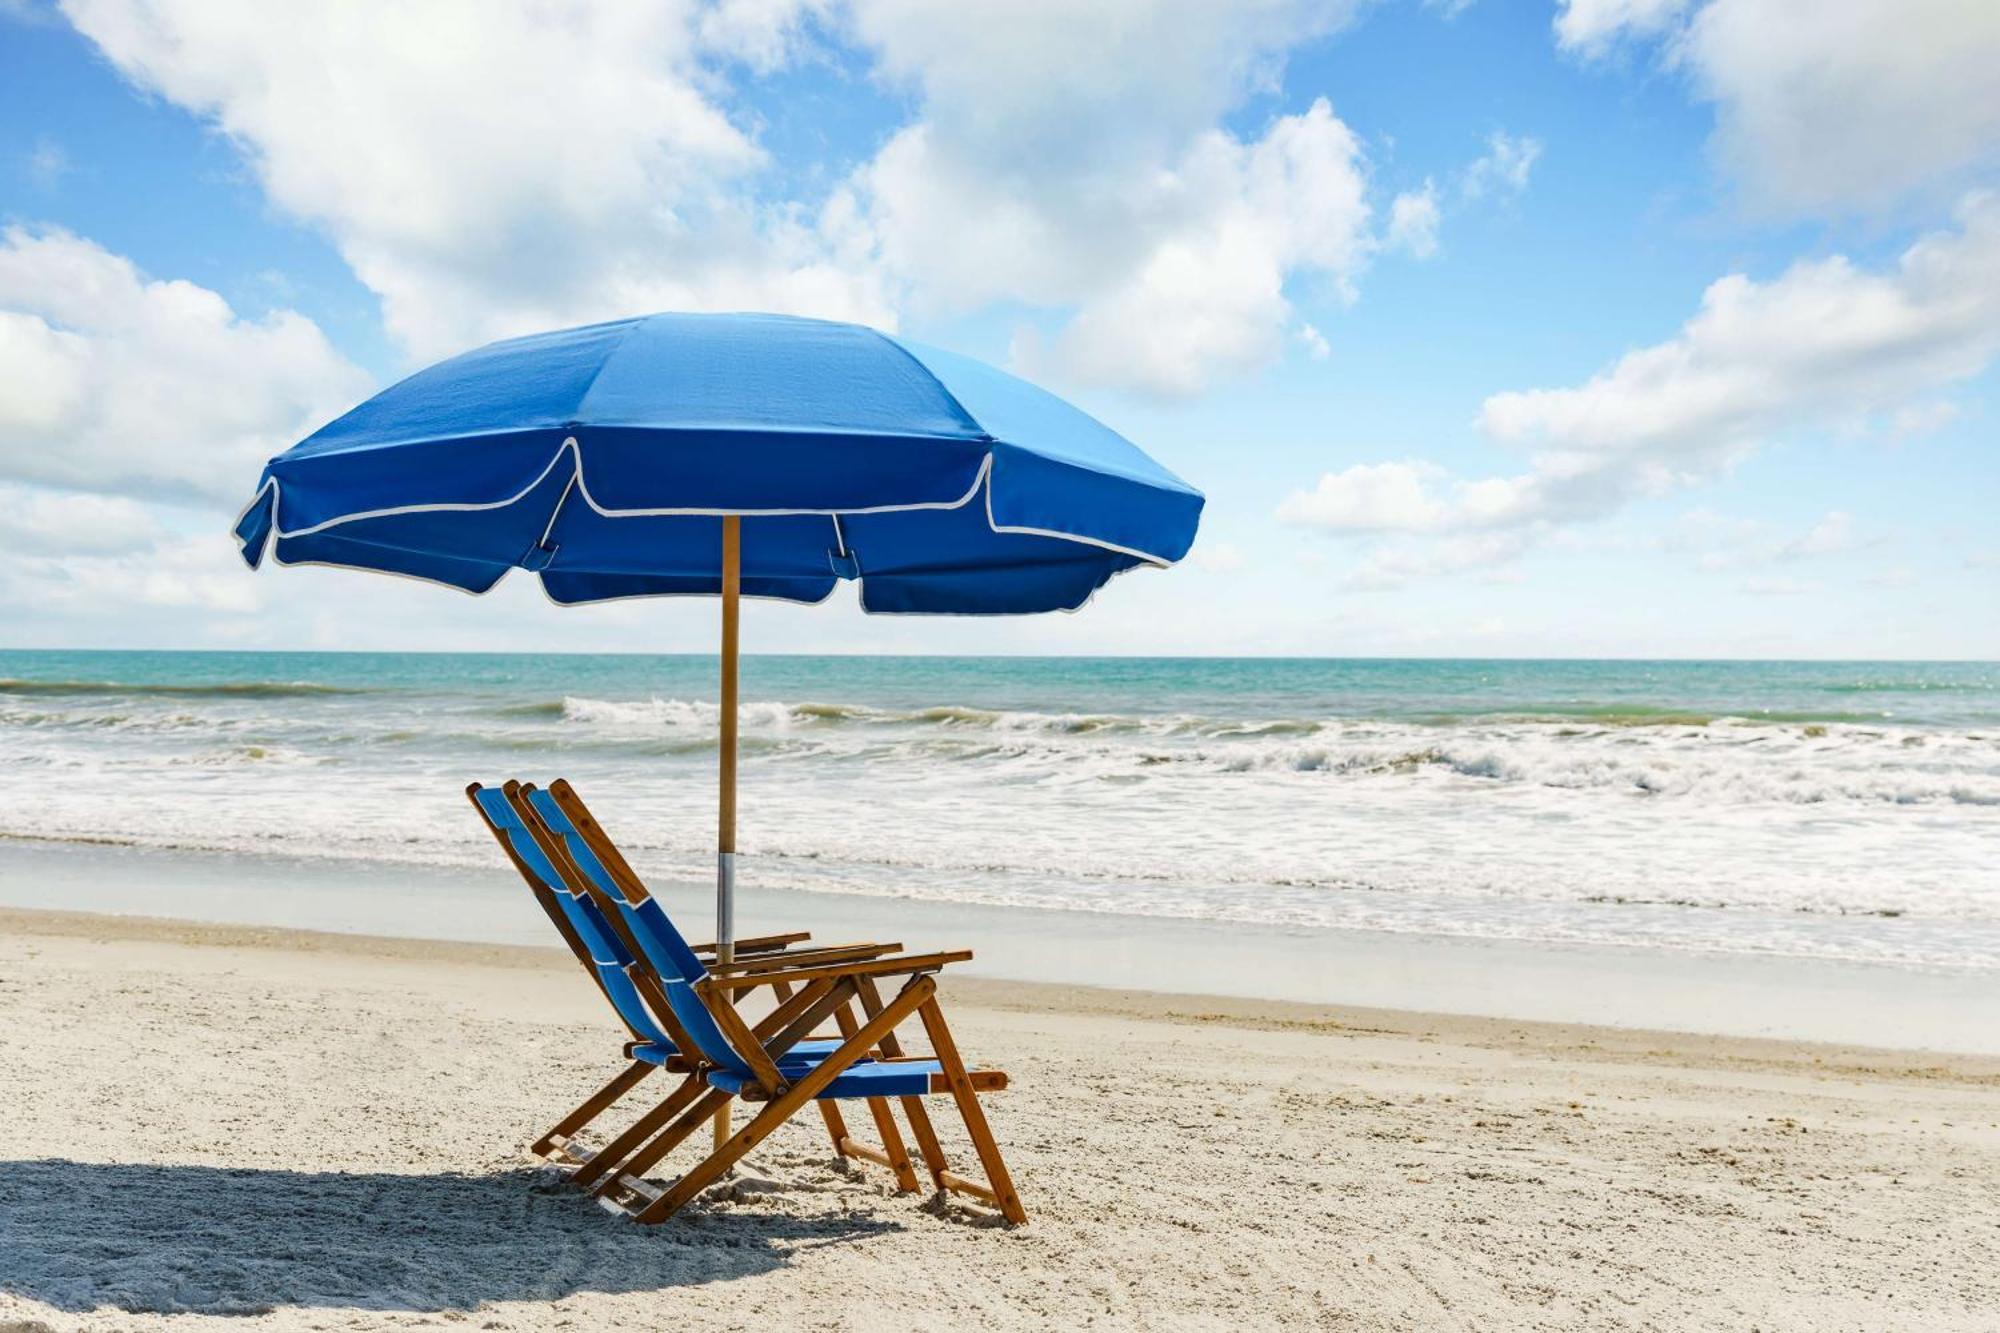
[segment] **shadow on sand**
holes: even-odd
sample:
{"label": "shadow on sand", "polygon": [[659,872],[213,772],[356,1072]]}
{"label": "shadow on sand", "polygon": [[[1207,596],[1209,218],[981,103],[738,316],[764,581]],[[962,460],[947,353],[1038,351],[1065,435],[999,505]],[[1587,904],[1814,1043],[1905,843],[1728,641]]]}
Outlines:
{"label": "shadow on sand", "polygon": [[667,1226],[643,1227],[607,1214],[538,1171],[523,1169],[476,1175],[355,1174],[191,1166],[81,1164],[58,1160],[0,1161],[0,1289],[72,1313],[111,1307],[128,1311],[253,1314],[288,1305],[418,1311],[467,1310],[489,1301],[554,1300],[582,1291],[627,1292],[731,1280],[783,1267],[796,1250],[900,1229],[892,1224],[840,1217],[799,1218],[761,1209],[694,1209]]}

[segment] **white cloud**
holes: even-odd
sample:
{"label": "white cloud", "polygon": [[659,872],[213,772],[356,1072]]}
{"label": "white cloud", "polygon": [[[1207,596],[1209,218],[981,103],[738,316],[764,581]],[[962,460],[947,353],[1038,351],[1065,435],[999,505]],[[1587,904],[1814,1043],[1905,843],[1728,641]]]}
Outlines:
{"label": "white cloud", "polygon": [[1794,426],[1856,421],[1976,373],[2000,350],[2000,199],[1981,195],[1960,209],[1960,230],[1933,234],[1914,243],[1887,272],[1869,272],[1840,257],[1798,263],[1766,284],[1739,274],[1719,279],[1704,294],[1700,311],[1671,341],[1634,351],[1580,387],[1497,394],[1482,406],[1481,426],[1497,440],[1537,446],[1535,477],[1541,508],[1558,513],[1599,511],[1632,493],[1658,492],[1722,469],[1774,432]]}
{"label": "white cloud", "polygon": [[1747,184],[1753,197],[1775,207],[1802,211],[1880,208],[1910,194],[1948,189],[2000,164],[2000,7],[1989,0],[1821,0],[1803,14],[1794,0],[1713,0],[1697,6],[1670,0],[1571,0],[1555,22],[1559,43],[1586,56],[1601,55],[1623,37],[1663,37],[1666,62],[1686,72],[1701,96],[1717,106],[1715,147],[1723,162]]}
{"label": "white cloud", "polygon": [[[2000,352],[2000,199],[1980,195],[1961,207],[1958,230],[1924,236],[1885,271],[1870,272],[1841,257],[1800,262],[1767,283],[1734,274],[1710,285],[1697,312],[1671,340],[1631,352],[1580,386],[1497,393],[1482,406],[1478,424],[1491,439],[1531,450],[1529,470],[1510,476],[1461,481],[1421,462],[1362,465],[1322,477],[1315,488],[1292,493],[1277,510],[1281,521],[1345,534],[1431,534],[1441,551],[1451,540],[1482,534],[1532,534],[1610,514],[1633,500],[1714,478],[1776,436],[1805,429],[1852,430],[1980,371]],[[1464,551],[1432,557],[1395,553],[1399,572],[1465,567]],[[1844,533],[1845,516],[1828,516],[1831,526],[1810,540],[1802,555]]]}
{"label": "white cloud", "polygon": [[1345,286],[1368,254],[1366,186],[1357,139],[1322,99],[1301,115],[1280,118],[1262,139],[1247,145],[1217,130],[1199,138],[1181,165],[1154,184],[1171,196],[1176,219],[1088,287],[1073,317],[1046,350],[1033,340],[1016,344],[1024,371],[1077,381],[1137,388],[1164,395],[1193,394],[1222,378],[1256,369],[1276,358],[1294,311],[1284,287],[1295,271],[1316,271]]}
{"label": "white cloud", "polygon": [[457,0],[425,5],[263,4],[250,0],[65,0],[65,12],[130,80],[212,121],[238,143],[276,206],[325,228],[359,278],[381,297],[387,327],[418,358],[441,354],[502,334],[660,308],[764,307],[893,323],[894,314],[869,272],[843,265],[807,215],[757,203],[751,187],[766,155],[714,101],[713,55],[757,63],[781,59],[799,7],[773,3],[605,5]]}
{"label": "white cloud", "polygon": [[1543,151],[1541,140],[1530,136],[1514,136],[1497,129],[1488,136],[1487,151],[1467,168],[1461,180],[1461,191],[1469,199],[1479,199],[1491,195],[1517,195],[1525,191],[1531,174]]}
{"label": "white cloud", "polygon": [[0,550],[15,554],[117,554],[143,548],[162,538],[163,530],[148,507],[123,497],[49,491],[34,487],[0,484],[0,511],[7,519],[0,527]]}
{"label": "white cloud", "polygon": [[879,260],[924,305],[955,312],[1007,300],[1074,316],[1047,343],[1031,335],[1016,341],[1026,365],[1081,380],[1181,394],[1272,360],[1293,317],[1287,284],[1312,275],[1343,291],[1364,264],[1371,245],[1363,152],[1356,137],[1323,100],[1246,140],[1216,127],[1219,118],[1252,91],[1268,88],[1288,46],[1343,23],[1352,5],[1281,0],[1223,7],[1200,0],[1154,0],[1150,3],[943,6],[904,0],[863,0],[853,10],[857,38],[877,52],[883,76],[917,90],[919,119],[898,132],[852,180],[853,214],[871,233]]}
{"label": "white cloud", "polygon": [[831,6],[830,0],[718,0],[696,20],[700,46],[721,55],[735,58],[763,73],[783,65],[800,41],[802,25],[812,17],[825,15]]}
{"label": "white cloud", "polygon": [[[1274,359],[1295,322],[1289,287],[1314,280],[1345,296],[1373,247],[1362,147],[1323,102],[1244,138],[1219,126],[1252,93],[1270,91],[1289,47],[1345,23],[1356,0],[1134,0],[955,6],[920,0],[689,0],[643,5],[447,0],[427,6],[261,5],[249,0],[64,0],[65,11],[130,80],[213,122],[237,142],[276,206],[325,229],[360,279],[380,296],[389,332],[420,359],[506,333],[658,308],[769,308],[894,325],[903,305],[958,312],[1004,301],[1051,315],[1052,342],[1019,341],[1073,378],[1183,394]],[[861,47],[886,83],[914,91],[918,115],[823,201],[782,198],[750,117],[731,115],[730,66],[772,71],[830,33]]]}
{"label": "white cloud", "polygon": [[1406,252],[1416,258],[1428,258],[1436,252],[1440,213],[1435,185],[1427,180],[1421,189],[1400,194],[1392,202],[1385,242],[1387,248]]}
{"label": "white cloud", "polygon": [[1365,552],[1360,561],[1341,578],[1342,587],[1355,591],[1392,591],[1425,578],[1479,571],[1491,582],[1496,568],[1518,558],[1531,545],[1532,535],[1522,531],[1487,531],[1450,534],[1428,541],[1394,539],[1376,544]]}
{"label": "white cloud", "polygon": [[1310,358],[1316,361],[1326,361],[1331,355],[1331,344],[1317,327],[1309,323],[1301,323],[1297,331],[1297,337],[1305,347]]}
{"label": "white cloud", "polygon": [[1688,0],[1562,0],[1562,9],[1553,22],[1560,46],[1589,55],[1600,55],[1623,36],[1650,36],[1665,32],[1681,18],[1687,8]]}
{"label": "white cloud", "polygon": [[[15,555],[0,566],[0,605],[23,617],[55,621],[71,618],[98,625],[118,625],[127,613],[165,612],[177,615],[244,617],[263,610],[268,582],[254,577],[242,565],[229,542],[213,535],[186,537],[158,534],[148,541],[124,550],[73,549],[57,554]],[[162,623],[156,613],[151,623]]]}
{"label": "white cloud", "polygon": [[1341,533],[1419,532],[1434,530],[1450,517],[1450,508],[1430,492],[1433,484],[1447,474],[1434,464],[1414,460],[1356,465],[1341,472],[1323,474],[1314,490],[1293,492],[1280,505],[1276,514],[1281,522]]}
{"label": "white cloud", "polygon": [[110,493],[236,497],[245,495],[263,461],[348,406],[368,389],[368,377],[337,353],[312,321],[286,309],[255,320],[239,317],[219,295],[189,282],[148,280],[127,260],[65,231],[13,228],[0,235],[0,448],[0,477]]}

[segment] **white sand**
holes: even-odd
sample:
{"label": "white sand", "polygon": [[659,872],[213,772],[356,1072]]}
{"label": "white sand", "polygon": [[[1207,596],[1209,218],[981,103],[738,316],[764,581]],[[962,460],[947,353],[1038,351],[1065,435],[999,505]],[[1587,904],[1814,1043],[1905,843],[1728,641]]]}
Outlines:
{"label": "white sand", "polygon": [[810,1115],[754,1156],[755,1168],[663,1227],[646,1229],[607,1215],[538,1175],[520,1146],[616,1067],[616,1031],[572,961],[550,950],[378,940],[27,912],[0,912],[0,1104],[13,1160],[0,1164],[0,1333],[37,1329],[725,1328],[2000,1329],[2000,1059],[1911,1056],[1802,1045],[947,980],[944,997],[970,1061],[1010,1072],[1014,1088],[987,1101],[1033,1225],[1007,1231],[963,1207],[891,1194],[883,1171],[838,1169]]}

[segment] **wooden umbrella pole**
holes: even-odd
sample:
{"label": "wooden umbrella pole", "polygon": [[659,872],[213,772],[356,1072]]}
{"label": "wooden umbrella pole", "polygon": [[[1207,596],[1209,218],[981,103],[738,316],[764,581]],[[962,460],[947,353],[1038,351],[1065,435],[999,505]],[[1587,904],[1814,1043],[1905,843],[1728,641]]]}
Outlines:
{"label": "wooden umbrella pole", "polygon": [[[728,514],[722,518],[720,695],[719,704],[719,772],[716,961],[727,964],[734,958],[734,904],[736,833],[736,782],[738,718],[738,672],[740,593],[740,517]],[[725,1101],[714,1117],[714,1142],[718,1150],[732,1137],[730,1103]]]}
{"label": "wooden umbrella pole", "polygon": [[734,901],[736,834],[736,771],[737,767],[740,562],[740,518],[731,514],[722,519],[721,629],[717,911],[717,959],[724,964],[733,960],[734,940]]}

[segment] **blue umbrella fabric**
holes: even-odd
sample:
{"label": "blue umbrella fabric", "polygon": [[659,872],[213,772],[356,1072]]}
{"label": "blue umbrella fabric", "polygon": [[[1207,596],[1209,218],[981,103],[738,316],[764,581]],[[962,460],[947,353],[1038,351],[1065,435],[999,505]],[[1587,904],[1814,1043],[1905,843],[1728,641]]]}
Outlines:
{"label": "blue umbrella fabric", "polygon": [[771,315],[660,314],[498,342],[432,366],[378,394],[271,461],[234,530],[246,561],[342,566],[404,574],[483,594],[516,566],[535,572],[550,598],[562,605],[659,595],[716,595],[721,589],[722,516],[740,515],[743,595],[821,602],[842,578],[860,581],[862,608],[873,613],[1005,614],[1077,609],[1112,576],[1139,565],[1170,565],[1190,549],[1204,497],[1118,434],[1051,394],[972,359],[854,325]]}

